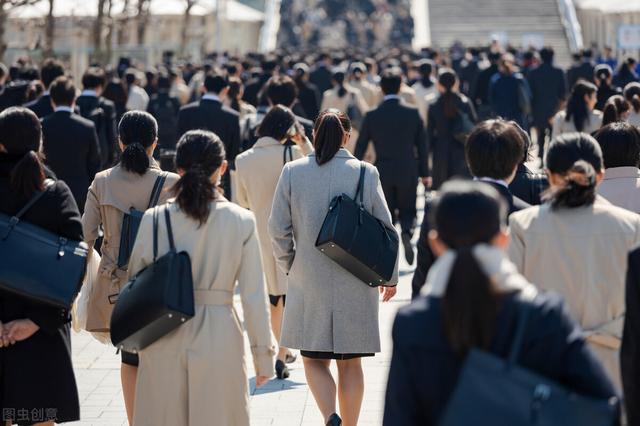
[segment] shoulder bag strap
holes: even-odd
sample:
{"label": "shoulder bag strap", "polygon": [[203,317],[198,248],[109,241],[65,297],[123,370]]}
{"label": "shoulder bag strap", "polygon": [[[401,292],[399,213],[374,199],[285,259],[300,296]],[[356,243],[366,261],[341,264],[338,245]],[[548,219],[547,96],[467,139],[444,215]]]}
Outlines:
{"label": "shoulder bag strap", "polygon": [[44,183],[44,191],[37,191],[22,209],[18,213],[13,216],[18,220],[42,197],[50,186],[54,185],[54,181],[50,179],[46,179]]}
{"label": "shoulder bag strap", "polygon": [[176,251],[173,235],[170,216],[169,209],[169,205],[165,205],[164,208],[165,218],[170,249],[170,250],[174,252]]}
{"label": "shoulder bag strap", "polygon": [[166,172],[158,176],[155,182],[150,198],[148,208],[154,207],[158,202],[161,193],[167,176]]}
{"label": "shoulder bag strap", "polygon": [[[283,164],[285,164],[289,161],[293,161],[293,156],[292,145],[291,145],[288,140],[284,145],[283,154]],[[287,155],[288,153],[289,160],[287,160]]]}
{"label": "shoulder bag strap", "polygon": [[365,162],[361,162],[360,172],[358,185],[356,193],[354,198],[357,202],[359,196],[360,205],[362,206],[364,205],[363,201],[363,197],[364,189],[363,189],[366,167]]}
{"label": "shoulder bag strap", "polygon": [[157,259],[158,255],[158,225],[159,207],[155,206],[153,210],[153,262],[155,263]]}

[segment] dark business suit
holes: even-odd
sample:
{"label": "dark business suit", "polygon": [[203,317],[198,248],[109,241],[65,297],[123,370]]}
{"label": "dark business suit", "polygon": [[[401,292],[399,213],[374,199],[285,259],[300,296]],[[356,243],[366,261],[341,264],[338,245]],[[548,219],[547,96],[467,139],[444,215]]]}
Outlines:
{"label": "dark business suit", "polygon": [[[93,121],[99,138],[101,159],[101,169],[105,169],[113,165],[118,157],[117,142],[117,132],[116,113],[115,106],[113,102],[102,97],[87,95],[82,95],[77,98],[76,103],[78,110],[83,117]],[[100,112],[96,116],[95,112]]]}
{"label": "dark business suit", "polygon": [[[425,202],[424,216],[420,231],[420,235],[417,244],[417,264],[412,281],[412,298],[418,297],[427,277],[428,272],[436,258],[429,245],[428,240],[428,233],[434,228],[430,222],[433,208],[433,200],[429,199]],[[531,205],[512,194],[509,189],[498,183],[484,181],[489,185],[495,188],[507,203],[509,215],[513,213],[530,207]]]}
{"label": "dark business suit", "polygon": [[582,62],[581,64],[572,66],[567,72],[567,78],[569,89],[573,88],[574,84],[580,79],[587,80],[585,81],[593,82],[594,67],[593,63],[589,62]]}
{"label": "dark business suit", "polygon": [[244,89],[243,100],[251,104],[256,107],[259,105],[266,105],[267,103],[265,95],[261,92],[265,85],[272,76],[271,74],[263,74],[258,77],[251,80],[247,83]]}
{"label": "dark business suit", "polygon": [[419,177],[425,177],[429,175],[428,166],[428,152],[423,122],[417,109],[403,104],[399,98],[392,98],[385,101],[375,109],[366,113],[355,148],[355,156],[360,159],[364,157],[369,141],[373,143],[376,153],[376,166],[379,171],[382,186],[388,206],[394,218],[399,217],[400,222],[403,233],[412,233],[414,227],[416,215],[416,191]]}
{"label": "dark business suit", "polygon": [[543,192],[548,188],[549,184],[546,175],[543,173],[537,173],[532,171],[523,164],[520,164],[517,169],[514,179],[509,186],[509,189],[513,195],[531,205],[540,205],[542,202],[541,197]]}
{"label": "dark business suit", "polygon": [[311,83],[298,84],[298,91],[299,89],[298,97],[299,103],[303,109],[307,119],[314,120],[318,117],[321,100],[321,95],[316,86]]}
{"label": "dark business suit", "polygon": [[310,73],[310,82],[315,85],[321,94],[333,87],[332,80],[333,73],[324,65],[320,65]]}
{"label": "dark business suit", "polygon": [[[434,426],[439,423],[457,383],[464,361],[452,348],[445,334],[442,298],[422,296],[408,306],[401,308],[393,325],[393,350],[387,386],[383,425],[388,426]],[[488,352],[505,359],[512,346],[516,327],[524,309],[529,311],[521,352],[517,360],[518,365],[544,376],[580,394],[602,399],[607,399],[616,395],[616,390],[603,369],[585,342],[579,327],[569,315],[567,308],[561,297],[553,293],[541,293],[532,301],[524,301],[511,292],[501,300],[501,308],[495,321],[494,332]],[[492,389],[498,395],[501,389]]]}
{"label": "dark business suit", "polygon": [[551,130],[550,120],[556,114],[565,98],[567,93],[567,85],[565,75],[563,70],[547,63],[543,63],[531,71],[527,77],[532,96],[532,109],[533,125],[536,129],[538,137],[539,151],[541,159],[544,154],[544,143],[546,134]]}
{"label": "dark business suit", "polygon": [[39,98],[26,104],[25,107],[33,111],[39,118],[43,118],[53,113],[54,110],[51,104],[51,100],[50,95],[46,94]]}
{"label": "dark business suit", "polygon": [[637,249],[629,254],[626,287],[626,310],[620,359],[621,363],[621,372],[627,416],[628,426],[640,426],[640,420],[640,249]]}
{"label": "dark business suit", "polygon": [[[178,138],[188,131],[198,129],[211,131],[220,137],[224,145],[226,153],[226,158],[231,169],[235,169],[235,158],[239,152],[241,140],[240,133],[239,114],[234,110],[223,105],[220,101],[207,99],[203,99],[197,102],[187,105],[181,108],[178,115]],[[226,173],[221,180],[227,197],[230,197],[231,191],[229,173]]]}
{"label": "dark business suit", "polygon": [[482,120],[489,118],[492,114],[489,99],[489,90],[492,77],[498,72],[498,66],[494,64],[479,72],[477,79],[473,100],[478,111],[479,118]]}
{"label": "dark business suit", "polygon": [[99,146],[98,139],[93,122],[78,115],[63,111],[57,111],[43,119],[42,123],[43,141],[43,149],[46,157],[45,161],[59,179],[63,180],[70,188],[80,211],[83,212],[89,186],[93,180],[100,167]]}

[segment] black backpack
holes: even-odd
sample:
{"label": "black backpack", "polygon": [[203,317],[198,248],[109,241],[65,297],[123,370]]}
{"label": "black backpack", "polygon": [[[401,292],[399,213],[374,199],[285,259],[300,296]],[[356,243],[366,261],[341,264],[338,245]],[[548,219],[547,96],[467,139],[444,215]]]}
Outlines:
{"label": "black backpack", "polygon": [[98,137],[100,150],[100,156],[103,166],[108,166],[112,161],[112,148],[109,143],[107,132],[107,118],[104,109],[97,103],[93,109],[85,109],[79,108],[81,116],[93,122]]}

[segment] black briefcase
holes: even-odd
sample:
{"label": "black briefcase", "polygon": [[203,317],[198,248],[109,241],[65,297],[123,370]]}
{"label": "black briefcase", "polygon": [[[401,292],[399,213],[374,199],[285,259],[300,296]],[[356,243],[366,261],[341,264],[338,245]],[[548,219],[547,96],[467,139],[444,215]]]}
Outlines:
{"label": "black briefcase", "polygon": [[[69,310],[78,293],[84,277],[88,250],[84,242],[69,240],[37,226],[21,220],[22,216],[43,196],[44,192],[38,192],[31,199],[15,216],[11,217],[0,213],[0,289],[16,294],[32,301],[64,309]],[[46,181],[46,188],[54,182]]]}
{"label": "black briefcase", "polygon": [[158,225],[159,207],[155,207],[153,215],[153,244],[154,262],[136,275],[121,291],[112,314],[110,326],[112,343],[120,349],[134,353],[148,346],[193,317],[195,313],[193,284],[190,258],[186,252],[176,252],[168,209],[165,205],[164,210],[170,249],[168,253],[158,258],[157,253]]}
{"label": "black briefcase", "polygon": [[[137,234],[144,212],[131,208],[129,212],[124,214],[121,228],[120,241],[117,265],[120,268],[127,267]],[[161,193],[166,179],[166,173],[162,173],[155,181],[148,205],[148,209],[157,205]]]}
{"label": "black briefcase", "polygon": [[[371,287],[387,285],[392,278],[397,259],[399,242],[396,230],[387,226],[381,221],[365,210],[363,202],[363,188],[366,166],[362,162],[358,185],[354,199],[345,194],[337,196],[332,200],[316,241],[316,247],[323,253],[358,278]],[[359,202],[354,201],[359,198]]]}

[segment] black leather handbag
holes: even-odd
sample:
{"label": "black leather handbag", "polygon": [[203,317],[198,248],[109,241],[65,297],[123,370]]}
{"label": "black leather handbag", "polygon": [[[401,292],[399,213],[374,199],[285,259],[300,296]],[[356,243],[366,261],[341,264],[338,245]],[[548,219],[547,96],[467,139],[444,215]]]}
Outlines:
{"label": "black leather handbag", "polygon": [[528,314],[531,308],[527,307],[521,316],[507,360],[480,350],[472,350],[467,357],[459,376],[457,384],[439,424],[441,426],[485,425],[500,426],[522,425],[551,426],[612,426],[616,422],[618,410],[618,402],[616,398],[605,400],[593,398],[576,394],[549,379],[516,364],[522,347]]}
{"label": "black leather handbag", "polygon": [[164,212],[170,249],[168,253],[158,258],[158,220],[160,207],[155,207],[153,214],[153,263],[138,273],[121,291],[112,314],[110,326],[112,343],[122,350],[134,353],[150,345],[193,317],[195,313],[193,284],[190,257],[186,252],[177,252],[174,242],[169,211],[164,206]]}
{"label": "black leather handbag", "polygon": [[[129,212],[124,214],[121,230],[118,258],[117,264],[118,268],[122,268],[127,267],[137,234],[144,212],[137,210],[132,207]],[[165,183],[167,175],[163,173],[156,179],[148,205],[148,209],[156,206]]]}
{"label": "black leather handbag", "polygon": [[332,200],[316,241],[316,248],[358,278],[371,287],[387,285],[392,278],[397,258],[399,243],[397,232],[394,228],[387,227],[384,223],[365,210],[363,202],[363,189],[366,166],[362,162],[358,184],[354,200],[345,194],[337,196]]}
{"label": "black leather handbag", "polygon": [[42,197],[53,181],[46,181],[45,190],[38,192],[30,200],[15,216],[11,217],[0,213],[0,289],[13,293],[36,302],[64,309],[69,310],[79,291],[85,273],[88,250],[84,242],[70,240],[37,226],[21,220],[22,216]]}

